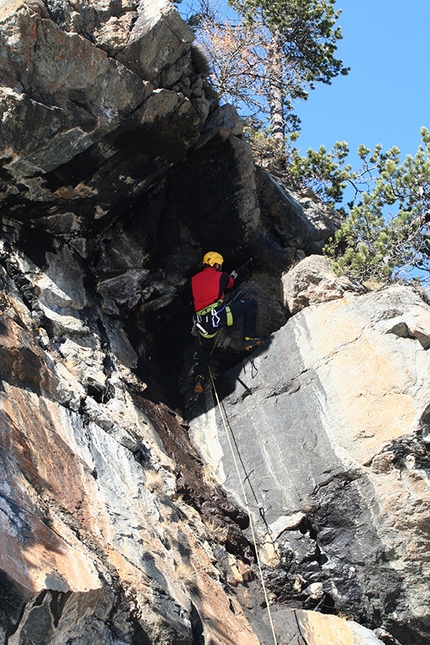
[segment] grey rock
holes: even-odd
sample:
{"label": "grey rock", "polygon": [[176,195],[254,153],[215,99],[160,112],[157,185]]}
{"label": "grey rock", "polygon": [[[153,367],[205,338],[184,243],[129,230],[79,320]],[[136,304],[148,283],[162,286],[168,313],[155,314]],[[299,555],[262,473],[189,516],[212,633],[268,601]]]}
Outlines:
{"label": "grey rock", "polygon": [[364,291],[363,287],[345,276],[337,276],[334,271],[329,260],[321,255],[311,255],[301,261],[282,276],[284,303],[293,315],[307,306],[341,298],[348,293],[359,293]]}
{"label": "grey rock", "polygon": [[[7,169],[16,179],[51,171],[65,163],[118,126],[150,93],[151,85],[146,83],[78,35],[65,33],[54,23],[32,11],[23,3],[18,9],[2,16],[3,38],[0,44],[0,63],[4,72],[2,92],[0,98],[4,115],[1,142]],[[40,182],[39,191],[43,196],[44,190]],[[28,184],[37,189],[34,181]]]}
{"label": "grey rock", "polygon": [[306,249],[307,253],[321,253],[324,244],[340,225],[339,216],[328,208],[323,206],[319,200],[310,196],[298,194],[284,186],[281,186],[265,169],[257,168],[257,174],[258,190],[263,217],[270,219],[277,236],[283,239],[285,247],[292,246],[301,249]]}
{"label": "grey rock", "polygon": [[384,642],[380,640],[371,631],[352,621],[344,621],[336,617],[298,610],[285,609],[273,614],[273,620],[279,645],[289,644],[294,645],[301,645],[305,643],[312,645],[344,645],[348,643],[355,645],[380,645]]}
{"label": "grey rock", "polygon": [[[429,504],[428,493],[423,486],[429,467],[424,440],[429,397],[429,358],[420,339],[430,327],[430,308],[410,288],[394,287],[384,291],[361,296],[352,295],[302,310],[237,369],[232,370],[219,391],[229,428],[224,428],[217,407],[192,421],[192,438],[216,477],[238,503],[244,505],[242,483],[262,545],[261,556],[273,569],[269,582],[282,601],[294,594],[290,576],[298,574],[310,583],[322,582],[326,598],[352,615],[367,615],[368,625],[379,628],[378,619],[393,599],[397,619],[386,614],[386,626],[393,635],[417,643],[423,642],[428,613],[425,605],[427,594],[422,583],[421,549],[429,542],[416,509]],[[299,527],[274,536],[267,531],[280,517],[302,512],[307,516]],[[420,334],[394,335],[391,321],[407,321],[412,315]],[[233,455],[240,467],[237,473]]]}
{"label": "grey rock", "polygon": [[156,87],[171,87],[180,80],[182,76],[190,76],[192,69],[190,46],[194,38],[193,32],[180,17],[176,9],[169,0],[151,0],[140,2],[138,8],[138,16],[133,26],[128,43],[115,58],[121,62],[134,72],[141,78],[148,80]]}

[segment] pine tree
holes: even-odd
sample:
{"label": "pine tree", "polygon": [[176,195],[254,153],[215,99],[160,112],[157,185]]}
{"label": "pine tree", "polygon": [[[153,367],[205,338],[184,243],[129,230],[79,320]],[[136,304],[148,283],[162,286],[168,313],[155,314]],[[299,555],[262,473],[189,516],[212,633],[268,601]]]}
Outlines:
{"label": "pine tree", "polygon": [[233,20],[217,15],[209,4],[201,4],[192,21],[196,29],[197,39],[208,57],[212,70],[212,81],[220,96],[237,107],[242,116],[250,115],[269,125],[272,137],[284,140],[287,132],[298,128],[299,123],[293,109],[293,101],[298,98],[307,99],[308,91],[314,88],[316,83],[329,83],[336,75],[349,73],[342,62],[335,58],[337,43],[342,38],[340,27],[334,27],[340,12],[334,9],[335,0],[229,0],[230,5],[236,13],[237,19]]}
{"label": "pine tree", "polygon": [[363,282],[370,281],[385,284],[393,280],[418,281],[424,285],[430,284],[430,132],[425,128],[421,128],[421,142],[415,156],[407,155],[402,163],[399,149],[394,147],[384,152],[379,144],[372,151],[362,144],[357,151],[359,164],[355,169],[347,161],[351,158],[347,142],[336,142],[331,150],[327,151],[322,145],[319,150],[309,149],[303,157],[294,146],[281,146],[260,132],[254,132],[250,138],[257,163],[264,166],[283,184],[299,191],[311,189],[326,205],[337,210],[343,217],[342,224],[325,248],[324,253],[333,260],[334,269],[340,274],[346,274]]}
{"label": "pine tree", "polygon": [[[407,280],[416,279],[425,284],[429,281],[430,269],[430,132],[425,128],[421,128],[422,142],[415,156],[407,155],[404,162],[400,162],[400,150],[395,146],[383,154],[380,144],[372,152],[364,146],[360,146],[358,153],[363,165],[359,171],[348,170],[344,178],[356,188],[355,200],[350,204],[349,212],[342,225],[325,249],[326,254],[333,259],[337,271],[365,281],[371,279],[386,282],[394,278]],[[366,188],[360,192],[357,187],[357,182],[365,182]]]}

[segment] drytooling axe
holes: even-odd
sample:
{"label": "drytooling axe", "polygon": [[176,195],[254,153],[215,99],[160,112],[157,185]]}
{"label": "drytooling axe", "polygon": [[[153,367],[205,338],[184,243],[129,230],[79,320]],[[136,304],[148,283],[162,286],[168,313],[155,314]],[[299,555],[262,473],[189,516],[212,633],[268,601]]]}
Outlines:
{"label": "drytooling axe", "polygon": [[254,258],[250,257],[236,270],[236,273],[238,273],[242,270],[243,270],[246,265],[253,261],[253,259]]}

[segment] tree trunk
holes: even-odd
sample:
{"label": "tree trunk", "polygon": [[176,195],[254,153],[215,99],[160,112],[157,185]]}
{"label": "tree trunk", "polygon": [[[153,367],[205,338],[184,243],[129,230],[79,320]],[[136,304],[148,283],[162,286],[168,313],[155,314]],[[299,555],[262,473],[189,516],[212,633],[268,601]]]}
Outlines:
{"label": "tree trunk", "polygon": [[269,63],[268,62],[269,78],[269,100],[271,129],[273,138],[285,140],[285,127],[284,98],[282,64],[282,49],[280,35],[275,33],[268,49]]}

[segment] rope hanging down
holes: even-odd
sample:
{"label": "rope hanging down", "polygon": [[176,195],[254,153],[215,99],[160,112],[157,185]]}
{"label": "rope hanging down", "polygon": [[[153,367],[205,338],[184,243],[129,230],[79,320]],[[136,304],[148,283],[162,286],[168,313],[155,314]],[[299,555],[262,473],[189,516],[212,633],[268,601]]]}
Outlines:
{"label": "rope hanging down", "polygon": [[263,574],[254,524],[248,499],[240,472],[239,466],[233,446],[227,423],[226,417],[217,392],[211,368],[209,367],[209,371],[211,382],[215,397],[229,445],[235,466],[243,497],[248,515],[249,516],[250,526],[256,557],[261,583],[267,608],[269,621],[273,637],[274,645],[278,645],[277,639],[272,618],[269,601]]}

